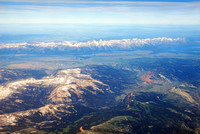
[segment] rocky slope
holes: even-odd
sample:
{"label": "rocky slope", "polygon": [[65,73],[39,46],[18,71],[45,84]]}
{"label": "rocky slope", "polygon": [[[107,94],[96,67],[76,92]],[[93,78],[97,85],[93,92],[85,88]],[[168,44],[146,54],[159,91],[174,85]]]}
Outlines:
{"label": "rocky slope", "polygon": [[[79,105],[78,111],[76,110],[73,111],[74,117],[79,117],[82,115],[80,113],[84,107],[96,109],[103,107],[113,106],[114,102],[114,97],[115,97],[113,88],[109,88],[111,86],[98,79],[93,78],[91,74],[93,68],[76,68],[74,69],[70,69],[62,70],[58,71],[55,75],[47,76],[40,79],[30,78],[17,80],[1,84],[0,89],[1,94],[0,95],[0,119],[2,123],[0,125],[1,128],[0,131],[12,131],[16,130],[30,126],[34,126],[37,124],[41,124],[41,122],[48,121],[56,120],[57,124],[59,120],[61,120],[63,115],[67,118],[72,116],[68,112],[68,106],[71,110],[74,106],[74,104]],[[87,114],[92,110],[87,110]]]}
{"label": "rocky slope", "polygon": [[146,133],[156,133],[160,134],[167,133],[181,133],[185,134],[190,133],[199,133],[199,113],[195,111],[191,110],[192,108],[181,109],[181,108],[174,105],[170,101],[166,102],[166,95],[156,93],[152,92],[147,93],[145,92],[140,92],[136,93],[131,93],[127,95],[123,102],[119,107],[121,109],[113,110],[113,114],[109,113],[113,116],[107,117],[103,113],[100,117],[108,119],[101,122],[103,123],[94,124],[92,125],[92,118],[94,122],[98,115],[94,115],[94,116],[89,118],[84,124],[91,124],[91,125],[86,125],[82,128],[82,132],[79,134],[90,133],[101,133],[105,132],[112,133],[121,133],[121,134],[125,133],[129,134]]}
{"label": "rocky slope", "polygon": [[56,133],[60,132],[65,133],[76,133],[81,131],[83,133],[105,133],[156,133],[166,133],[170,131],[172,133],[183,133],[181,132],[191,133],[198,132],[200,127],[200,112],[199,93],[198,95],[199,88],[198,84],[194,85],[194,80],[191,82],[182,81],[172,73],[169,76],[162,65],[164,71],[147,68],[142,68],[138,63],[139,68],[128,66],[117,67],[94,65],[78,68],[58,70],[55,74],[38,78],[23,78],[18,80],[8,81],[0,85],[0,132],[9,132],[28,133],[32,132],[39,133],[47,133],[51,132]]}
{"label": "rocky slope", "polygon": [[0,115],[0,131],[7,132],[11,132],[15,130],[18,130],[26,128],[31,126],[31,127],[39,129],[45,129],[49,131],[52,129],[54,129],[56,127],[61,127],[62,125],[66,125],[71,122],[74,121],[79,118],[85,114],[94,111],[90,109],[79,105],[65,104],[59,104],[55,105],[51,104],[49,104],[42,107],[35,109],[31,109],[29,110],[16,112],[5,114]]}

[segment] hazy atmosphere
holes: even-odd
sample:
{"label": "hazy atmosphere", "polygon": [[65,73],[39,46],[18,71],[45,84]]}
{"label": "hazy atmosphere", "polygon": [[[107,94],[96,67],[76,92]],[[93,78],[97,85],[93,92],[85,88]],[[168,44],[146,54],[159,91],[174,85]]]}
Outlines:
{"label": "hazy atmosphere", "polygon": [[0,0],[0,133],[39,134],[131,134],[200,134],[200,0],[194,0],[81,0]]}

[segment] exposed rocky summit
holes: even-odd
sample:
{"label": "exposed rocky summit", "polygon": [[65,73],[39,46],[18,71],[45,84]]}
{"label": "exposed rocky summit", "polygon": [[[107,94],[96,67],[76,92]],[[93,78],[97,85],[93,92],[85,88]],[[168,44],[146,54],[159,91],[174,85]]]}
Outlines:
{"label": "exposed rocky summit", "polygon": [[[17,76],[19,72],[12,70],[7,71],[10,79],[4,82],[0,86],[0,132],[37,133],[46,133],[51,132],[56,133],[60,132],[67,133],[76,133],[81,131],[81,133],[119,133],[123,132],[130,133],[156,133],[160,132],[164,133],[169,132],[181,133],[184,132],[191,133],[198,132],[200,124],[200,112],[199,93],[198,95],[199,88],[198,84],[194,85],[193,82],[188,82],[182,81],[172,73],[169,76],[162,67],[164,71],[151,69],[133,67],[132,65],[123,65],[114,67],[99,65],[93,65],[79,68],[57,70],[49,76],[45,75],[40,75],[43,77],[22,77],[19,79],[12,79],[11,74]],[[1,71],[1,76],[6,77],[6,72]]]}

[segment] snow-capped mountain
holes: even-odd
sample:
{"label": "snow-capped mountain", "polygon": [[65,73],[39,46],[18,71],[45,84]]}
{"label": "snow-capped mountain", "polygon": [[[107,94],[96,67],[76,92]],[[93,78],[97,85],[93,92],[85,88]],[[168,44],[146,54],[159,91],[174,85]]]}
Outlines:
{"label": "snow-capped mountain", "polygon": [[70,41],[56,42],[45,42],[29,43],[23,42],[25,43],[14,43],[0,44],[0,49],[11,48],[31,49],[33,49],[34,47],[39,48],[47,48],[54,49],[56,48],[61,51],[65,51],[65,49],[70,48],[76,49],[83,48],[98,49],[102,48],[107,49],[114,49],[118,48],[125,49],[129,49],[137,47],[151,46],[160,45],[167,45],[184,43],[187,41],[183,38],[172,38],[162,37],[160,38],[153,38],[139,39],[135,38],[131,39],[113,40],[102,40],[96,41],[96,40],[85,42]]}

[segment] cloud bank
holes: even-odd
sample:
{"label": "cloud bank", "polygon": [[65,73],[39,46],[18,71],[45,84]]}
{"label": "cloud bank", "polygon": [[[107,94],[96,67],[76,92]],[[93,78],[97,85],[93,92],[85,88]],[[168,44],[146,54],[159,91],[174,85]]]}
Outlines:
{"label": "cloud bank", "polygon": [[163,37],[159,38],[153,38],[139,39],[135,38],[131,39],[113,40],[102,40],[96,41],[96,40],[85,42],[70,41],[56,42],[45,42],[29,43],[23,42],[25,43],[14,43],[0,44],[0,49],[6,49],[19,48],[26,49],[43,48],[58,49],[64,51],[70,48],[77,49],[82,48],[97,49],[101,49],[103,48],[108,49],[112,49],[116,48],[121,49],[130,49],[140,47],[150,46],[165,45],[181,44],[186,42],[187,41],[183,38],[172,38]]}
{"label": "cloud bank", "polygon": [[34,23],[39,24],[41,23],[46,24],[58,24],[62,23],[69,24],[73,23],[82,24],[145,24],[200,24],[200,4],[199,0],[188,0],[180,1],[176,0],[156,1],[151,0],[144,1],[116,0],[66,0],[6,0],[0,0],[0,10],[1,16],[0,23],[5,24],[11,24],[15,23],[20,24],[30,24]]}

